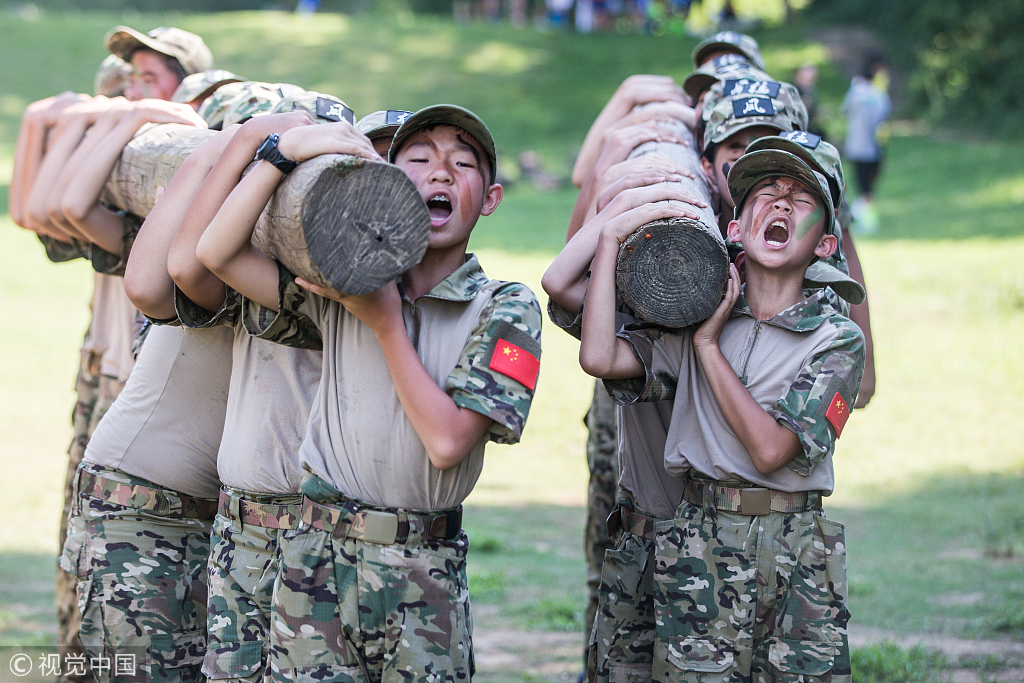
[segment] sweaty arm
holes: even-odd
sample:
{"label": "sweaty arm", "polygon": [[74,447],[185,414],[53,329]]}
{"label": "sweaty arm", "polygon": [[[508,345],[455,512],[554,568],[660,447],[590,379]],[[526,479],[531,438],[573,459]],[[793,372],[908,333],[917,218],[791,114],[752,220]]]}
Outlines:
{"label": "sweaty arm", "polygon": [[608,222],[646,204],[661,202],[675,210],[671,216],[683,216],[698,220],[700,215],[686,205],[703,206],[703,202],[695,199],[671,182],[679,177],[660,164],[648,167],[637,164],[637,169],[628,173],[617,188],[617,194],[571,238],[546,271],[542,279],[542,287],[557,304],[570,311],[580,311],[587,291],[587,274],[595,255],[602,230]]}
{"label": "sweaty arm", "polygon": [[762,474],[769,474],[786,465],[802,452],[798,436],[781,424],[756,401],[743,384],[721,350],[718,339],[741,290],[741,282],[735,265],[730,265],[730,275],[725,294],[716,311],[695,331],[693,339],[694,348],[709,384],[727,422],[750,456],[755,469]]}
{"label": "sweaty arm", "polygon": [[[171,246],[168,258],[168,269],[176,285],[186,297],[208,311],[216,311],[224,301],[225,293],[224,282],[198,258],[197,249],[201,238],[231,194],[235,190],[246,167],[252,162],[256,149],[268,135],[275,132],[282,133],[290,127],[307,124],[309,117],[300,113],[282,117],[255,117],[243,126],[235,126],[224,133],[228,136],[218,143],[209,142],[219,150],[215,155],[207,155],[210,161],[207,172],[186,213]],[[264,264],[265,254],[255,253],[254,257]]]}
{"label": "sweaty arm", "polygon": [[[869,304],[866,297],[862,303],[850,307],[850,319],[860,327],[864,336],[864,351],[865,355],[863,377],[854,407],[859,409],[865,407],[873,397],[876,382],[872,332],[870,323]],[[862,267],[852,237],[847,230],[843,230],[843,237],[844,250],[851,276],[866,289]]]}
{"label": "sweaty arm", "polygon": [[[225,283],[250,300],[272,311],[279,311],[279,270],[276,262],[252,245],[251,238],[256,221],[283,177],[283,173],[267,161],[260,161],[231,191],[197,243],[198,260]],[[293,113],[252,119],[245,124],[229,145],[226,155],[237,143],[252,157],[264,138],[246,132],[275,121],[281,124],[282,133],[278,145],[279,152],[286,158],[300,163],[316,156],[333,153],[350,154],[380,161],[370,141],[346,121],[314,126],[312,118],[305,114],[305,125],[296,125],[296,119],[285,118],[304,115]],[[220,172],[216,166],[210,176]]]}
{"label": "sweaty arm", "polygon": [[635,75],[626,79],[619,87],[597,117],[588,132],[572,172],[572,181],[577,187],[581,187],[586,176],[590,173],[606,142],[609,130],[629,114],[635,106],[652,102],[672,102],[685,106],[685,97],[679,85],[670,77],[650,75]]}
{"label": "sweaty arm", "polygon": [[92,131],[73,156],[54,191],[59,196],[60,212],[81,234],[107,252],[121,253],[124,238],[123,223],[117,213],[100,205],[99,198],[116,163],[120,157],[125,146],[145,123],[176,123],[205,128],[205,123],[186,105],[154,100],[143,100],[135,103],[116,104],[98,120]]}
{"label": "sweaty arm", "polygon": [[31,229],[26,210],[29,193],[43,158],[46,132],[53,123],[57,114],[65,108],[86,98],[87,96],[66,92],[60,95],[35,102],[28,106],[23,116],[16,146],[9,192],[9,211],[13,221],[22,228]]}
{"label": "sweaty arm", "polygon": [[618,379],[642,376],[646,371],[634,355],[630,343],[617,337],[615,273],[619,247],[637,228],[654,220],[687,215],[688,207],[679,201],[665,201],[639,205],[606,222],[601,231],[592,265],[591,278],[586,290],[587,302],[583,312],[581,344],[578,359],[583,370],[594,377],[605,379]]}

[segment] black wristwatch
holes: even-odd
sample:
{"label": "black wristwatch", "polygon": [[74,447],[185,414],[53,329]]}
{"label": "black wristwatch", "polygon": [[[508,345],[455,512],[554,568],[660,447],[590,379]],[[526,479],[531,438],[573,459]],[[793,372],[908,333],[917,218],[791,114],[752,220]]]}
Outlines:
{"label": "black wristwatch", "polygon": [[284,174],[288,174],[297,167],[298,162],[288,159],[282,155],[278,148],[279,134],[271,134],[265,139],[256,152],[256,158],[267,161]]}

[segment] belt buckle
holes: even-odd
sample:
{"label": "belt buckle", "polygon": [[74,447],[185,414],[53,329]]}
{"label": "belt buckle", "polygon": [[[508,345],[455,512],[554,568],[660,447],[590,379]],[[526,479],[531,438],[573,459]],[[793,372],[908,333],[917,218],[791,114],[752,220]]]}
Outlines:
{"label": "belt buckle", "polygon": [[758,516],[766,515],[770,513],[770,505],[771,499],[770,490],[766,488],[745,488],[740,490],[740,514]]}
{"label": "belt buckle", "polygon": [[382,545],[391,545],[395,543],[397,537],[399,520],[397,514],[374,510],[364,510],[363,540]]}

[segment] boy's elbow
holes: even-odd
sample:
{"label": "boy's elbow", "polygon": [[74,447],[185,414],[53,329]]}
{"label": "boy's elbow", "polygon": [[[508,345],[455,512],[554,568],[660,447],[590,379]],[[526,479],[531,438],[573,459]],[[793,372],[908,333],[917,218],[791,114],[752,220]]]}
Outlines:
{"label": "boy's elbow", "polygon": [[797,456],[799,445],[796,450],[790,448],[788,444],[774,447],[765,443],[756,453],[752,454],[752,463],[757,471],[763,475],[770,475],[785,466]]}
{"label": "boy's elbow", "polygon": [[439,470],[446,470],[457,466],[463,462],[468,455],[471,449],[466,447],[459,441],[453,438],[440,439],[428,449],[428,456],[432,466]]}
{"label": "boy's elbow", "polygon": [[603,378],[608,376],[611,368],[610,364],[604,354],[596,353],[589,349],[587,344],[583,343],[580,348],[579,358],[580,366],[588,375],[598,378]]}
{"label": "boy's elbow", "polygon": [[196,257],[199,263],[218,276],[222,276],[230,260],[211,247],[201,239],[196,249]]}

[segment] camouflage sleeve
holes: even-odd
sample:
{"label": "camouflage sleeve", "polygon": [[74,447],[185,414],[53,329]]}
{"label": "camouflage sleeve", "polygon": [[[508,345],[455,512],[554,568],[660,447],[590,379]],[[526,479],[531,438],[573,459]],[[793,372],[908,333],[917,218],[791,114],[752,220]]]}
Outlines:
{"label": "camouflage sleeve", "polygon": [[90,258],[91,244],[72,238],[71,243],[61,242],[48,235],[37,234],[39,241],[43,244],[47,258],[52,262],[57,263],[61,263],[80,258]]}
{"label": "camouflage sleeve", "polygon": [[123,211],[117,211],[122,221],[123,239],[120,253],[114,253],[108,252],[95,245],[91,246],[91,260],[93,269],[97,272],[105,274],[123,276],[132,247],[143,222],[142,218]]}
{"label": "camouflage sleeve", "polygon": [[318,326],[322,316],[324,299],[295,284],[295,275],[278,262],[279,280],[279,310],[275,312],[245,298],[242,299],[242,320],[245,330],[252,336],[294,348],[313,350],[322,350],[323,346]]}
{"label": "camouflage sleeve", "polygon": [[773,417],[796,434],[801,444],[801,453],[789,463],[789,467],[802,476],[807,476],[824,459],[832,453],[838,434],[835,426],[826,415],[838,394],[847,411],[853,405],[859,390],[864,364],[864,337],[859,327],[843,316],[832,316],[826,324],[834,325],[838,333],[814,353],[809,364],[804,367],[785,395],[768,410]]}
{"label": "camouflage sleeve", "polygon": [[[463,350],[461,357],[446,382],[446,390],[458,406],[489,416],[493,421],[488,429],[487,438],[497,443],[512,444],[520,440],[534,394],[536,373],[527,373],[519,380],[494,368],[494,355],[500,343],[509,342],[536,359],[539,368],[542,316],[539,303],[531,290],[520,283],[504,283],[494,291],[491,301],[481,315]],[[533,380],[534,388],[523,382]]]}
{"label": "camouflage sleeve", "polygon": [[213,327],[221,325],[232,326],[241,318],[242,303],[242,297],[233,289],[225,285],[225,294],[224,301],[217,311],[210,311],[194,302],[188,297],[175,285],[174,290],[174,305],[178,318],[183,326],[197,329]]}
{"label": "camouflage sleeve", "polygon": [[561,329],[576,339],[580,341],[582,333],[582,305],[579,312],[574,314],[570,310],[563,307],[549,297],[547,308],[548,317],[555,326]]}
{"label": "camouflage sleeve", "polygon": [[643,402],[666,400],[674,398],[680,370],[683,344],[689,343],[691,335],[689,330],[671,331],[644,323],[633,323],[623,326],[617,336],[629,342],[635,357],[644,368],[644,376],[604,381],[605,387],[612,399],[619,405],[627,405]]}

